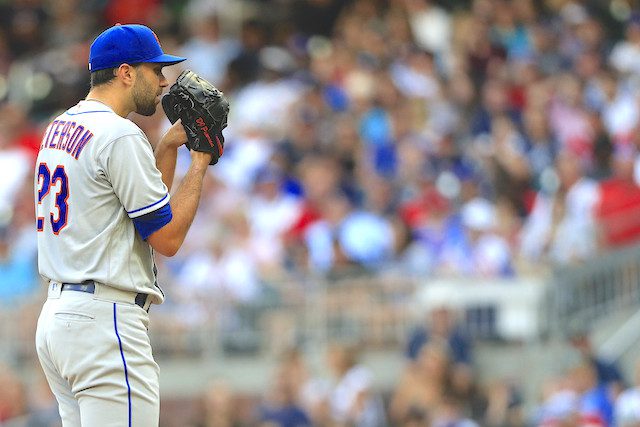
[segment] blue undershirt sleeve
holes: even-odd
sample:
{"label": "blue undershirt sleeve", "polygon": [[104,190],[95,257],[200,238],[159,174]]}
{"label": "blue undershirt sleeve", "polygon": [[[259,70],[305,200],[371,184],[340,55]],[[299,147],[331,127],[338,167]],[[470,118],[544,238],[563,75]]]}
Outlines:
{"label": "blue undershirt sleeve", "polygon": [[140,236],[145,240],[153,233],[158,230],[171,221],[172,217],[171,205],[167,202],[162,208],[138,217],[132,219],[135,227]]}

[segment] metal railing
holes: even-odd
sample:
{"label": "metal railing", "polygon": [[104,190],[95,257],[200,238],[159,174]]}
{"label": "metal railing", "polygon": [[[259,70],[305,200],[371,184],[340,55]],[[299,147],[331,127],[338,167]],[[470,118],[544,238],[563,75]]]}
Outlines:
{"label": "metal railing", "polygon": [[[276,354],[288,348],[295,347],[321,352],[329,343],[338,342],[361,346],[372,349],[401,348],[415,322],[414,298],[418,284],[417,280],[395,277],[358,276],[329,281],[316,278],[306,278],[302,281],[270,284],[265,287],[261,298],[251,303],[231,303],[214,297],[188,301],[187,306],[153,310],[151,332],[155,353],[160,357],[187,354],[197,357],[208,358],[222,354],[253,355]],[[180,319],[175,317],[175,312],[191,312],[196,311],[202,314],[198,323],[179,325]]]}
{"label": "metal railing", "polygon": [[[215,298],[190,299],[188,307],[152,310],[152,326],[150,330],[156,355],[161,358],[183,355],[204,359],[233,354],[249,356],[275,354],[294,346],[315,353],[321,353],[331,343],[340,342],[358,346],[365,350],[391,350],[401,354],[413,328],[427,321],[429,310],[447,305],[458,317],[459,325],[469,336],[479,340],[490,339],[525,341],[537,340],[545,331],[544,310],[547,283],[543,277],[500,279],[455,278],[430,280],[393,276],[361,276],[337,280],[308,279],[303,283],[286,282],[275,284],[257,303],[233,305]],[[181,325],[180,312],[204,314],[198,323]]]}
{"label": "metal railing", "polygon": [[[435,299],[433,291],[446,289],[447,293],[440,296],[461,310],[464,323],[471,335],[482,338],[522,339],[535,340],[547,333],[551,336],[561,338],[612,313],[626,309],[640,308],[640,246],[606,254],[586,264],[556,270],[550,278],[518,278],[504,281],[443,279],[438,281],[395,276],[359,276],[330,280],[308,277],[299,280],[266,284],[260,298],[251,303],[235,303],[216,296],[201,296],[181,301],[169,294],[165,305],[151,308],[151,332],[156,356],[161,357],[193,356],[206,360],[221,354],[257,355],[274,354],[293,346],[320,351],[331,342],[345,342],[361,345],[365,348],[402,350],[411,329],[423,318],[424,312]],[[5,307],[0,310],[0,360],[19,361],[33,356],[33,330],[45,292],[40,292],[20,307]],[[197,320],[190,320],[195,312],[201,313]]]}
{"label": "metal railing", "polygon": [[[606,253],[591,261],[580,265],[556,269],[550,282],[547,304],[547,316],[548,328],[551,335],[560,338],[569,336],[577,332],[588,332],[589,328],[602,319],[625,310],[640,309],[640,245]],[[640,332],[636,339],[640,338]]]}

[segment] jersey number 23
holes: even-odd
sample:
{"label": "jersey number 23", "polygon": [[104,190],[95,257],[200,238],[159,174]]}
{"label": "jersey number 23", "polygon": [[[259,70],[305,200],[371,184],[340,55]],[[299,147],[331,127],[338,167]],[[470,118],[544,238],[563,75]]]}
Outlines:
{"label": "jersey number 23", "polygon": [[[63,165],[57,165],[52,174],[46,163],[40,163],[38,167],[38,197],[36,210],[37,216],[36,222],[38,232],[43,231],[45,218],[45,205],[49,207],[48,211],[52,230],[55,235],[58,235],[63,228],[67,225],[68,213],[68,205],[67,200],[69,196],[69,190],[68,179]],[[47,198],[49,194],[53,186],[56,190],[55,194]],[[48,199],[48,204],[44,199]]]}

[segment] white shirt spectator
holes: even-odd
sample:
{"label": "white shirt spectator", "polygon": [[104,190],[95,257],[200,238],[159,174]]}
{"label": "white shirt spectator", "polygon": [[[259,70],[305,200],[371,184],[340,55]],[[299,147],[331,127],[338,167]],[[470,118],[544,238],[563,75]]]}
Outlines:
{"label": "white shirt spectator", "polygon": [[250,200],[247,212],[253,233],[268,239],[279,239],[283,233],[291,227],[300,214],[301,204],[299,200],[291,196],[280,195],[273,199],[256,196]]}
{"label": "white shirt spectator", "polygon": [[433,424],[433,427],[448,427],[452,426],[459,427],[479,427],[479,424],[472,420],[464,418],[460,419],[452,420],[445,419],[441,420],[436,419]]}
{"label": "white shirt spectator", "polygon": [[602,114],[603,123],[607,131],[612,137],[615,143],[622,143],[631,142],[634,133],[635,133],[640,117],[640,110],[638,104],[638,100],[630,93],[623,91],[618,94],[613,101],[605,105]]}
{"label": "white shirt spectator", "polygon": [[309,227],[305,234],[305,239],[308,249],[311,268],[321,272],[327,272],[332,268],[335,260],[334,243],[336,239],[340,247],[348,259],[364,266],[374,266],[378,265],[392,255],[394,244],[394,235],[392,226],[388,221],[372,213],[363,211],[356,211],[348,214],[335,228],[326,220],[319,221]]}
{"label": "white shirt spectator", "polygon": [[240,136],[231,143],[226,146],[224,155],[214,169],[213,173],[232,188],[246,192],[250,191],[253,184],[253,178],[258,170],[266,165],[273,151],[273,146],[272,141],[261,136],[241,137]]}
{"label": "white shirt spectator", "polygon": [[19,149],[10,148],[5,150],[0,150],[0,182],[2,182],[2,186],[0,186],[0,226],[3,219],[8,219],[11,215],[16,195],[20,190],[27,176],[32,170],[32,162],[28,155],[23,151]]}
{"label": "white shirt spectator", "polygon": [[220,39],[215,41],[211,41],[196,37],[188,40],[179,53],[188,59],[185,63],[185,67],[191,69],[198,74],[216,86],[222,84],[227,71],[227,67],[230,62],[240,51],[240,45],[237,40],[229,39]]}
{"label": "white shirt spectator", "polygon": [[557,101],[552,103],[548,114],[549,122],[554,134],[557,138],[562,149],[569,149],[580,154],[582,156],[590,156],[591,144],[594,136],[594,132],[588,116],[582,108],[568,105]]}
{"label": "white shirt spectator", "polygon": [[553,261],[563,264],[578,260],[583,260],[594,254],[597,248],[595,230],[594,210],[599,198],[599,190],[596,182],[587,178],[581,178],[568,191],[564,203],[564,214],[554,229],[553,218],[554,196],[540,193],[536,196],[533,208],[523,227],[521,234],[521,253],[530,260],[539,260],[547,254]]}
{"label": "white shirt spectator", "polygon": [[614,414],[615,425],[619,427],[634,426],[638,425],[640,422],[640,386],[626,390],[620,394],[615,403]]}
{"label": "white shirt spectator", "polygon": [[610,56],[610,64],[618,71],[625,74],[640,74],[640,45],[624,40],[615,45]]}
{"label": "white shirt spectator", "polygon": [[259,281],[256,263],[250,252],[241,248],[233,248],[226,251],[221,263],[222,270],[221,272],[224,276],[224,287],[227,293],[236,301],[245,303],[250,302],[255,300],[259,294],[261,287]]}
{"label": "white shirt spectator", "polygon": [[469,274],[480,275],[486,277],[498,277],[510,271],[511,253],[509,246],[505,239],[495,233],[497,223],[495,206],[490,201],[478,197],[469,201],[462,207],[461,212],[463,225],[468,229],[469,246],[459,253],[466,261],[459,260],[460,271]]}
{"label": "white shirt spectator", "polygon": [[218,297],[233,302],[251,302],[258,295],[260,287],[257,277],[256,265],[250,254],[239,248],[226,249],[218,258],[212,253],[205,253],[193,254],[188,258],[177,279],[182,292],[192,298],[205,295],[214,298]]}
{"label": "white shirt spectator", "polygon": [[304,238],[308,253],[309,266],[312,271],[324,273],[328,272],[333,266],[335,257],[333,243],[333,230],[330,224],[326,221],[318,221],[308,227],[304,234]]}
{"label": "white shirt spectator", "polygon": [[292,105],[299,100],[304,90],[302,85],[292,80],[281,79],[274,81],[257,81],[241,89],[233,101],[233,108],[230,113],[229,121],[229,128],[234,134],[236,130],[249,129],[260,129],[267,132],[273,136],[282,136],[287,129],[283,128],[283,124],[290,122],[289,114]]}
{"label": "white shirt spectator", "polygon": [[560,425],[570,419],[577,417],[579,413],[579,396],[574,391],[568,390],[559,390],[549,396],[539,409],[538,420],[537,426],[549,426]]}
{"label": "white shirt spectator", "polygon": [[474,265],[474,273],[484,277],[498,277],[503,275],[510,271],[511,259],[511,251],[509,246],[505,239],[495,234],[488,234],[480,237],[474,246],[472,254]]}
{"label": "white shirt spectator", "polygon": [[372,379],[371,373],[365,368],[361,366],[354,366],[341,378],[334,388],[330,397],[333,414],[336,420],[345,421],[349,418],[349,412],[354,405],[359,394],[365,392],[371,387]]}
{"label": "white shirt spectator", "polygon": [[391,67],[391,76],[396,87],[401,91],[404,96],[411,98],[423,98],[429,100],[434,99],[439,92],[440,88],[437,79],[432,75],[427,74],[420,70],[412,68],[410,64],[399,62],[395,62]]}
{"label": "white shirt spectator", "polygon": [[364,211],[357,211],[348,215],[340,225],[338,238],[342,249],[348,258],[364,265],[374,265],[383,261],[392,255],[394,244],[394,235],[392,226],[388,221],[381,217],[372,213]]}
{"label": "white shirt spectator", "polygon": [[428,51],[440,54],[448,52],[451,41],[451,20],[446,11],[441,8],[434,5],[428,5],[417,11],[412,11],[410,17],[410,25],[414,36],[418,45],[422,48]]}
{"label": "white shirt spectator", "polygon": [[282,236],[294,223],[299,216],[301,207],[299,200],[290,196],[280,195],[273,199],[269,199],[261,196],[256,196],[249,201],[249,206],[247,210],[247,214],[251,229],[251,233],[256,243],[256,255],[261,265],[273,266],[281,264],[284,250]]}

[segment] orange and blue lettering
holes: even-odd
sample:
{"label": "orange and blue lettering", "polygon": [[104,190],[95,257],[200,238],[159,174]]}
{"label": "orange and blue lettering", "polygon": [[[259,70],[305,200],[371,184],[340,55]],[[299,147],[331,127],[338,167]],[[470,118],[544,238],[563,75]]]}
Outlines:
{"label": "orange and blue lettering", "polygon": [[56,138],[59,134],[60,133],[60,129],[59,128],[65,124],[66,124],[66,121],[61,121],[63,120],[59,121],[58,122],[49,142],[49,146],[50,148],[54,148],[55,147],[54,142]]}
{"label": "orange and blue lettering", "polygon": [[82,137],[80,138],[75,146],[71,155],[77,160],[82,151],[84,147],[89,141],[93,136],[93,133],[88,129],[87,129]]}
{"label": "orange and blue lettering", "polygon": [[51,125],[54,123],[49,123],[41,141],[40,148],[41,149],[45,147],[46,146],[46,142],[48,139],[53,126]]}
{"label": "orange and blue lettering", "polygon": [[59,135],[58,141],[56,145],[56,148],[60,148],[61,145],[63,141],[69,130],[69,129],[71,122],[66,122]]}
{"label": "orange and blue lettering", "polygon": [[73,129],[75,128],[76,124],[76,122],[69,122],[68,124],[68,128],[66,132],[66,136],[65,140],[58,144],[58,149],[63,150],[65,149],[71,137]]}
{"label": "orange and blue lettering", "polygon": [[54,120],[50,126],[50,130],[47,136],[47,139],[44,146],[47,147],[49,146],[51,141],[53,137],[54,129],[56,129],[59,122],[59,120]]}
{"label": "orange and blue lettering", "polygon": [[82,133],[84,130],[84,126],[80,125],[76,127],[76,128],[66,145],[64,149],[69,153],[71,152],[73,145],[78,138]]}

